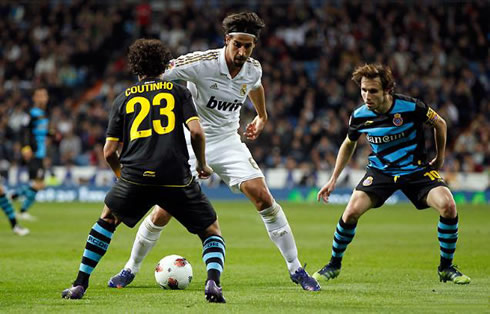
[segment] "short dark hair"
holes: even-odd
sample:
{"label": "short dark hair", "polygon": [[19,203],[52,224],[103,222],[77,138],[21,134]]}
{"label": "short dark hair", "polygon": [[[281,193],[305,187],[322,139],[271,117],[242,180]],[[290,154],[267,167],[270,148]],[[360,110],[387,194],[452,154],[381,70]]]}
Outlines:
{"label": "short dark hair", "polygon": [[168,63],[173,58],[169,50],[160,40],[154,39],[138,39],[129,47],[128,54],[128,62],[130,71],[135,74],[141,76],[155,77],[163,73]]}
{"label": "short dark hair", "polygon": [[260,35],[261,30],[265,27],[265,23],[256,13],[252,12],[243,12],[239,13],[231,14],[224,18],[222,24],[225,34],[236,32],[248,33],[256,36],[256,39],[258,39]]}
{"label": "short dark hair", "polygon": [[359,86],[361,85],[361,81],[363,77],[371,79],[378,77],[380,78],[383,91],[384,90],[390,90],[390,92],[393,92],[395,84],[391,69],[387,66],[379,64],[365,64],[365,65],[357,67],[354,71],[352,75],[352,80]]}

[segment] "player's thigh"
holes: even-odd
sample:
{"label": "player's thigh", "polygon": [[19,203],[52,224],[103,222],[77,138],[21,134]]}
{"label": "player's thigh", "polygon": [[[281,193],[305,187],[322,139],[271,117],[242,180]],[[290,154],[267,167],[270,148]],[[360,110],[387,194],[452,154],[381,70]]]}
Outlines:
{"label": "player's thigh", "polygon": [[265,177],[255,161],[246,145],[240,141],[239,137],[233,137],[228,141],[210,144],[207,148],[207,158],[208,164],[212,167],[215,172],[230,188],[233,192],[238,193],[240,192],[240,186],[243,182],[257,178],[261,178]]}
{"label": "player's thigh", "polygon": [[132,184],[121,179],[119,179],[114,185],[105,197],[105,203],[115,216],[116,216],[124,223],[131,228],[135,226],[138,222],[151,208],[156,202],[156,198],[158,195],[154,187],[143,186]]}
{"label": "player's thigh", "polygon": [[190,232],[194,234],[199,234],[203,232],[217,220],[217,215],[212,205],[202,191],[198,183],[193,181],[190,185],[184,188],[165,188],[161,190],[160,196],[156,203],[167,211],[185,227]]}
{"label": "player's thigh", "polygon": [[[418,209],[425,209],[429,207],[433,207],[437,209],[436,207],[432,206],[433,205],[437,206],[438,203],[433,202],[432,205],[428,204],[427,199],[429,192],[434,189],[438,187],[448,187],[440,175],[436,170],[429,168],[425,170],[416,172],[410,175],[404,176],[403,180],[402,191],[409,199],[414,205]],[[448,191],[450,195],[449,188]],[[452,200],[452,195],[450,197]]]}
{"label": "player's thigh", "polygon": [[152,223],[153,223],[158,226],[166,226],[172,217],[170,213],[163,208],[158,205],[155,205],[151,213],[151,218],[150,216]]}
{"label": "player's thigh", "polygon": [[379,171],[375,170],[369,168],[364,177],[360,181],[356,187],[354,191],[362,191],[368,195],[372,203],[372,208],[377,208],[383,205],[388,198],[398,189],[394,177],[385,174]]}
{"label": "player's thigh", "polygon": [[440,214],[442,216],[446,218],[453,218],[457,216],[457,211],[455,202],[452,194],[448,187],[443,186],[439,186],[430,190],[426,198],[426,203],[431,207],[437,210]]}

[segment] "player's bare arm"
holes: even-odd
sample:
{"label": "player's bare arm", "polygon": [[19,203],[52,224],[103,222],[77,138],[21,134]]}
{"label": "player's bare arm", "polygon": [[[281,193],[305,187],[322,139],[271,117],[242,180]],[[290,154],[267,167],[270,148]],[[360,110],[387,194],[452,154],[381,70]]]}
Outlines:
{"label": "player's bare arm", "polygon": [[205,135],[200,123],[197,119],[188,122],[187,125],[189,129],[191,137],[191,142],[196,159],[197,160],[196,165],[196,170],[198,174],[199,178],[204,179],[208,178],[213,172],[212,168],[207,165],[205,155]]}
{"label": "player's bare arm", "polygon": [[251,140],[255,140],[259,136],[263,129],[268,119],[268,117],[265,102],[265,94],[264,89],[261,84],[260,87],[256,89],[249,92],[249,97],[253,104],[257,113],[257,115],[252,122],[248,124],[244,133],[247,139]]}
{"label": "player's bare arm", "polygon": [[429,164],[436,169],[441,169],[444,163],[446,142],[447,138],[447,125],[444,119],[436,113],[430,109],[433,113],[433,117],[429,117],[428,123],[434,127],[434,131],[436,151],[436,157]]}
{"label": "player's bare arm", "polygon": [[105,160],[109,165],[115,174],[117,178],[119,178],[121,173],[121,167],[117,151],[119,147],[119,142],[117,141],[110,140],[106,140],[103,151]]}
{"label": "player's bare arm", "polygon": [[319,202],[321,198],[327,204],[329,196],[334,189],[338,178],[348,162],[351,158],[354,152],[357,145],[357,141],[351,141],[347,136],[339,150],[335,165],[334,170],[330,179],[320,190],[317,195],[317,199]]}

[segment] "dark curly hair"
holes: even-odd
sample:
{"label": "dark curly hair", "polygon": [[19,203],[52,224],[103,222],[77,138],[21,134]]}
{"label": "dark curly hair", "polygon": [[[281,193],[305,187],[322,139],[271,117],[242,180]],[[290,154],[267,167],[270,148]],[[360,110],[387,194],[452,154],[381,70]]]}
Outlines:
{"label": "dark curly hair", "polygon": [[242,13],[231,14],[224,18],[222,24],[225,34],[236,32],[240,32],[249,33],[255,35],[257,40],[259,38],[261,30],[265,27],[265,23],[256,13],[250,12],[240,12]]}
{"label": "dark curly hair", "polygon": [[138,39],[129,47],[128,54],[128,62],[130,71],[139,76],[155,77],[158,76],[164,72],[167,64],[173,58],[169,50],[160,40],[154,39]]}
{"label": "dark curly hair", "polygon": [[365,64],[365,65],[357,67],[354,71],[352,75],[352,80],[359,86],[361,86],[361,81],[364,76],[369,79],[373,79],[379,77],[381,81],[382,89],[385,90],[389,90],[391,94],[394,92],[395,84],[391,69],[387,66],[379,64]]}

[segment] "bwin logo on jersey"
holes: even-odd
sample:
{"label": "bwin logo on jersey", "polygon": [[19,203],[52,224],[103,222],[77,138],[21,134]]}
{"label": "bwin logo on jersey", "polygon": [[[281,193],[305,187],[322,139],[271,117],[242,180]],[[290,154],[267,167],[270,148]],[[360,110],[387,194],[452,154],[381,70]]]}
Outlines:
{"label": "bwin logo on jersey", "polygon": [[217,100],[213,95],[209,100],[206,106],[206,107],[223,111],[235,111],[240,109],[240,108],[243,104],[238,102],[238,100],[234,100],[234,102],[229,102]]}
{"label": "bwin logo on jersey", "polygon": [[388,143],[392,141],[400,139],[405,137],[405,132],[401,132],[401,133],[383,136],[371,136],[367,135],[367,139],[369,143],[377,144]]}

